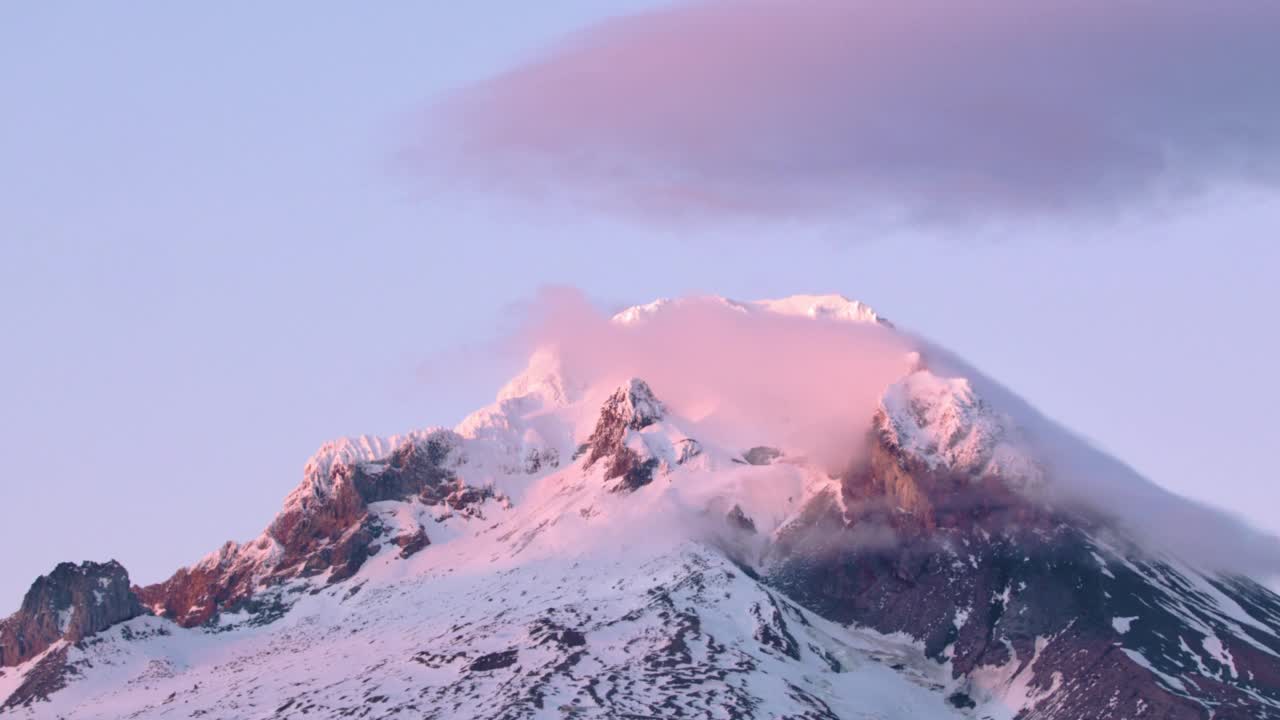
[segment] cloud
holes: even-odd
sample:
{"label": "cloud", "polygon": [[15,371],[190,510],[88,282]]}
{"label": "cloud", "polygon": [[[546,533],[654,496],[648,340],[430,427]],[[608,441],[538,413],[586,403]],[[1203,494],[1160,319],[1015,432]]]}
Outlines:
{"label": "cloud", "polygon": [[566,378],[608,392],[633,376],[644,379],[665,404],[692,425],[687,428],[700,439],[740,451],[756,445],[773,445],[809,457],[835,471],[847,466],[856,443],[868,430],[883,389],[908,371],[910,348],[904,339],[882,326],[749,311],[718,299],[684,299],[638,322],[624,325],[610,321],[610,316],[596,309],[576,289],[546,289],[530,307],[530,321],[519,344],[522,348],[556,347]]}
{"label": "cloud", "polygon": [[[1165,553],[1204,566],[1261,577],[1280,576],[1280,540],[1253,529],[1227,513],[1169,492],[1040,413],[1027,402],[942,347],[906,332],[879,325],[745,311],[741,305],[715,298],[682,300],[665,306],[639,323],[615,324],[575,289],[548,289],[526,307],[527,323],[512,349],[557,348],[564,375],[580,387],[595,387],[602,397],[584,399],[590,408],[629,377],[643,377],[680,420],[680,426],[700,440],[731,450],[769,444],[812,459],[836,474],[856,463],[885,389],[908,373],[918,351],[936,374],[967,379],[984,402],[1012,419],[1049,477],[1041,499],[1055,507],[1081,512],[1137,541],[1150,552]],[[864,543],[877,539],[873,535],[846,539]]]}
{"label": "cloud", "polygon": [[450,183],[465,179],[525,197],[568,195],[637,213],[772,217],[849,211],[921,218],[1049,215],[1131,205],[1137,201],[1192,191],[1221,182],[1271,182],[1280,166],[1280,87],[1273,75],[1280,62],[1280,4],[1268,2],[1207,3],[1200,0],[902,0],[888,4],[852,0],[714,0],[685,3],[605,22],[574,35],[534,60],[455,94],[439,108],[424,131],[415,157],[430,174]]}

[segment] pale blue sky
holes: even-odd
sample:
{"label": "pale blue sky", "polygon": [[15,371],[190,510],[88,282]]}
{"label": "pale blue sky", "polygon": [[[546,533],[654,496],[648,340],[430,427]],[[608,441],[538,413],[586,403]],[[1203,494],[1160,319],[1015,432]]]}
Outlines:
{"label": "pale blue sky", "polygon": [[16,606],[31,580],[61,560],[118,558],[140,583],[156,581],[230,539],[245,540],[265,527],[316,446],[333,437],[451,423],[491,398],[510,366],[485,350],[513,322],[514,306],[548,283],[573,284],[606,303],[625,304],[693,291],[751,298],[802,292],[839,292],[868,302],[896,322],[938,340],[1167,487],[1238,512],[1260,526],[1280,533],[1271,449],[1280,446],[1275,364],[1279,209],[1274,191],[1222,189],[1154,217],[1013,227],[977,240],[942,227],[886,233],[840,223],[657,225],[582,209],[537,210],[469,192],[445,195],[396,170],[394,159],[432,99],[525,59],[558,36],[599,17],[599,3],[472,3],[362,6],[291,3],[224,5],[198,12],[161,3],[5,5],[0,13],[0,448],[6,463],[0,486],[0,614]]}

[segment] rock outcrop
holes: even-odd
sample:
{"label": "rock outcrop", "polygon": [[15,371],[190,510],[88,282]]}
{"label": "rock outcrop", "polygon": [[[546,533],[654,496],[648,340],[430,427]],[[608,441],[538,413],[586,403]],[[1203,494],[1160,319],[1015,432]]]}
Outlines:
{"label": "rock outcrop", "polygon": [[158,615],[174,620],[186,627],[205,624],[222,611],[246,608],[261,587],[278,585],[290,579],[328,573],[328,582],[338,582],[353,576],[370,556],[378,552],[384,541],[399,546],[405,558],[431,543],[423,527],[398,537],[370,509],[371,504],[386,501],[416,501],[428,506],[443,506],[464,516],[478,513],[479,505],[495,495],[489,487],[471,487],[455,476],[449,461],[457,440],[445,430],[426,438],[407,441],[382,459],[366,462],[336,462],[309,479],[290,496],[285,508],[258,539],[243,546],[231,543],[190,568],[183,568],[164,582],[136,589],[141,600]]}
{"label": "rock outcrop", "polygon": [[633,491],[651,482],[661,460],[649,453],[631,446],[628,442],[630,433],[641,431],[661,421],[665,415],[665,408],[642,379],[632,379],[629,383],[617,389],[604,404],[595,428],[587,442],[587,455],[584,467],[588,469],[603,461],[605,481],[617,481],[614,490],[628,492]]}
{"label": "rock outcrop", "polygon": [[647,383],[639,379],[632,379],[613,393],[604,403],[593,431],[586,442],[579,448],[579,454],[587,454],[582,467],[589,472],[598,465],[603,468],[602,474],[611,491],[621,493],[633,492],[649,484],[660,473],[665,473],[702,455],[703,449],[698,441],[685,435],[670,424],[666,407],[655,395]]}
{"label": "rock outcrop", "polygon": [[0,622],[0,667],[19,664],[39,654],[60,640],[75,643],[110,626],[143,614],[144,610],[138,598],[131,589],[127,570],[119,563],[113,560],[108,562],[61,563],[48,575],[41,576],[33,583],[17,612]]}

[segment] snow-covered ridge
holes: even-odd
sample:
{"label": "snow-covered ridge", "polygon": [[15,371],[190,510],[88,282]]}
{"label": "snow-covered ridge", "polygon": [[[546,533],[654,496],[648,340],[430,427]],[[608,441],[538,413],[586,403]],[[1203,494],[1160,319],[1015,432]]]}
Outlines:
{"label": "snow-covered ridge", "polygon": [[861,323],[875,323],[892,327],[889,322],[864,303],[837,294],[817,295],[800,294],[781,298],[750,301],[738,301],[720,296],[684,297],[671,299],[662,298],[646,304],[628,307],[613,316],[612,321],[623,326],[642,322],[667,309],[694,302],[705,302],[719,304],[727,308],[745,313],[765,313]]}
{"label": "snow-covered ridge", "polygon": [[777,299],[755,301],[749,305],[777,314],[864,323],[890,324],[887,320],[879,315],[869,306],[864,303],[835,294],[825,295],[795,295]]}
{"label": "snow-covered ridge", "polygon": [[333,469],[341,465],[352,465],[374,461],[386,457],[397,448],[407,443],[422,443],[434,437],[442,437],[450,431],[440,428],[430,428],[387,437],[364,435],[337,439],[323,444],[304,466],[304,481],[286,498],[286,507],[309,496],[326,497],[331,493]]}
{"label": "snow-covered ridge", "polygon": [[[473,412],[452,429],[430,428],[387,438],[363,436],[326,443],[306,465],[303,482],[288,496],[287,507],[309,498],[328,495],[334,467],[374,462],[406,443],[445,442],[455,447],[454,464],[469,483],[495,485],[510,497],[518,498],[526,490],[528,472],[555,466],[568,459],[593,430],[602,403],[614,391],[612,386],[588,387],[579,379],[568,375],[557,349],[545,346],[533,352],[525,368],[498,391],[495,402]],[[945,378],[921,367],[917,356],[906,364],[912,371],[885,389],[881,405],[887,433],[904,451],[918,455],[932,466],[946,465],[963,472],[1039,477],[1040,470],[1019,438],[1013,422],[986,404],[964,378]],[[637,325],[665,311],[693,303],[713,303],[746,314],[767,314],[860,324],[875,323],[893,331],[893,326],[866,304],[839,294],[803,295],[743,302],[718,296],[665,298],[625,309],[612,317],[612,322],[623,327]],[[654,406],[634,410],[661,416],[666,410],[641,381],[645,402]]]}

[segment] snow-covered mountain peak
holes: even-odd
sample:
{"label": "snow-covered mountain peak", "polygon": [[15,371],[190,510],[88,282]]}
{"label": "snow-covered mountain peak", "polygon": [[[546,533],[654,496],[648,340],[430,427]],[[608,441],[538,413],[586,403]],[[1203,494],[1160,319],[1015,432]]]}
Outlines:
{"label": "snow-covered mountain peak", "polygon": [[751,305],[774,313],[853,322],[885,324],[890,324],[866,304],[837,294],[815,295],[800,294],[776,299],[755,301]]}
{"label": "snow-covered mountain peak", "polygon": [[[122,568],[107,568],[90,583],[37,581],[39,602],[0,622],[0,713],[24,717],[159,718],[175,712],[210,717],[639,717],[968,718],[1240,720],[1280,716],[1280,599],[1241,577],[1202,572],[1146,551],[1120,528],[1024,489],[1043,476],[1038,459],[1048,431],[1011,395],[940,350],[896,330],[866,305],[839,295],[802,295],[748,303],[710,297],[661,300],[620,312],[604,332],[615,344],[594,367],[547,344],[495,398],[451,429],[434,428],[388,438],[363,436],[326,443],[306,464],[303,477],[267,529],[250,542],[226,544],[162,583],[132,588]],[[803,348],[830,361],[804,374],[757,356],[779,329],[823,341]],[[694,313],[669,336],[648,320],[692,302],[709,302],[730,312]],[[803,426],[762,420],[814,405],[856,408]],[[799,317],[755,325],[737,344],[721,342],[714,322]],[[682,341],[711,356],[702,366],[675,357]],[[841,459],[818,461],[813,435],[831,440]],[[739,359],[749,363],[746,381],[716,382]],[[802,374],[818,392],[806,395],[786,382]],[[862,372],[863,353],[878,353],[875,373]],[[797,343],[775,342],[787,356]]]}
{"label": "snow-covered mountain peak", "polygon": [[614,414],[625,420],[625,425],[631,429],[639,430],[663,419],[666,414],[666,408],[656,397],[647,383],[639,378],[632,378],[614,392],[605,403],[602,414]]}
{"label": "snow-covered mountain peak", "polygon": [[501,388],[496,399],[500,402],[525,398],[537,400],[547,407],[560,407],[580,400],[583,388],[571,379],[565,376],[560,355],[553,347],[542,347],[533,352],[525,368]]}
{"label": "snow-covered mountain peak", "polygon": [[694,303],[710,303],[744,313],[762,313],[861,323],[870,323],[893,326],[864,303],[836,294],[815,295],[799,294],[780,298],[749,301],[740,301],[714,295],[671,298],[661,298],[649,303],[629,307],[612,316],[613,323],[621,325],[633,325],[644,321],[666,310]]}
{"label": "snow-covered mountain peak", "polygon": [[706,303],[720,306],[737,311],[745,312],[749,310],[748,304],[715,295],[697,295],[672,298],[659,298],[651,302],[628,307],[612,316],[611,321],[617,325],[627,326],[641,323],[661,313],[672,309],[684,307],[696,303]]}
{"label": "snow-covered mountain peak", "polygon": [[669,423],[667,409],[644,380],[633,378],[617,389],[603,404],[595,427],[583,447],[586,454],[584,468],[589,470],[599,463],[603,468],[603,478],[616,491],[633,491],[650,483],[657,473],[666,473],[700,455],[703,451],[700,443]]}

